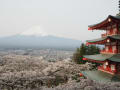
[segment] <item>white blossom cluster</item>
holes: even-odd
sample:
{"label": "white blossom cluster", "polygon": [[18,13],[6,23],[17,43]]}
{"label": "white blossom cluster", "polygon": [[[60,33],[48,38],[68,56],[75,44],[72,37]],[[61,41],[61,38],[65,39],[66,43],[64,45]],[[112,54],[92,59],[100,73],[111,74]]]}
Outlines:
{"label": "white blossom cluster", "polygon": [[[82,65],[76,64],[75,63],[68,60],[68,61],[66,60],[53,62],[49,62],[45,60],[43,60],[38,56],[22,55],[8,54],[10,55],[5,55],[1,57],[0,58],[0,90],[120,90],[120,83],[99,83],[86,78],[80,77],[78,77],[79,73],[83,70],[89,70],[92,68],[92,64],[88,63]],[[77,80],[80,82],[76,82],[76,80],[73,80],[76,78],[76,74],[77,76]],[[74,79],[72,78],[74,77]]]}

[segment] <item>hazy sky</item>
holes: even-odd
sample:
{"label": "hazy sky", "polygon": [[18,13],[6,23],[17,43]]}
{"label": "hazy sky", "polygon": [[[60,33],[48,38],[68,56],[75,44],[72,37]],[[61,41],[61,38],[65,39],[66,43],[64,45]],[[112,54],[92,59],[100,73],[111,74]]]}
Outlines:
{"label": "hazy sky", "polygon": [[27,35],[40,35],[38,34],[45,35],[54,35],[62,37],[66,37],[81,40],[87,40],[99,37],[100,36],[99,32],[93,31],[95,32],[88,31],[88,25],[94,24],[103,20],[110,14],[112,15],[116,15],[118,12],[118,1],[120,0],[0,0],[0,36],[5,36],[18,34]]}

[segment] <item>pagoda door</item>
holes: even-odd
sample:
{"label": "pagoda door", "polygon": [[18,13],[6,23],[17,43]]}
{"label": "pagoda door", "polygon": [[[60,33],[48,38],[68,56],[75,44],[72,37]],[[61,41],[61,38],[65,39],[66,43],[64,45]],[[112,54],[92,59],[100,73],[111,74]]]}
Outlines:
{"label": "pagoda door", "polygon": [[109,46],[109,52],[112,52],[112,46]]}

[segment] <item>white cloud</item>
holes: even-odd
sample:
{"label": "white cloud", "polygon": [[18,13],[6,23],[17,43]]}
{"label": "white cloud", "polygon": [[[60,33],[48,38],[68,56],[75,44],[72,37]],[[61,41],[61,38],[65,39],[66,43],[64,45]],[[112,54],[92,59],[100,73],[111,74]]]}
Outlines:
{"label": "white cloud", "polygon": [[38,26],[33,26],[29,29],[21,33],[20,35],[33,36],[47,36],[48,34],[43,30],[42,26],[36,25]]}

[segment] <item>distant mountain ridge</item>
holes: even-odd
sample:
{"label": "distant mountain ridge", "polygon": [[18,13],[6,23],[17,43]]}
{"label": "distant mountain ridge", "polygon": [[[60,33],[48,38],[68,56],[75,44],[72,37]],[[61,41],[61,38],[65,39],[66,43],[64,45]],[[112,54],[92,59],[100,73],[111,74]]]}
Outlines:
{"label": "distant mountain ridge", "polygon": [[1,37],[0,40],[0,47],[7,48],[15,48],[26,47],[30,47],[35,48],[33,47],[40,48],[75,48],[80,46],[81,45],[81,41],[67,38],[52,36],[53,35],[43,36],[29,36],[19,35],[15,35],[13,36],[5,37]]}

